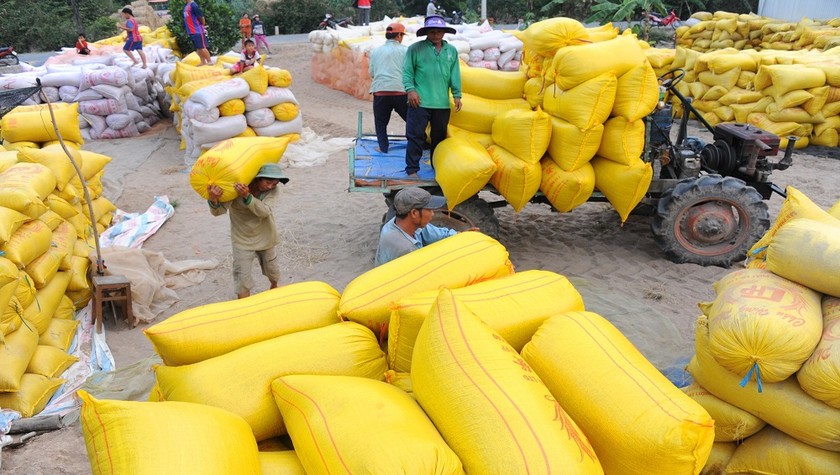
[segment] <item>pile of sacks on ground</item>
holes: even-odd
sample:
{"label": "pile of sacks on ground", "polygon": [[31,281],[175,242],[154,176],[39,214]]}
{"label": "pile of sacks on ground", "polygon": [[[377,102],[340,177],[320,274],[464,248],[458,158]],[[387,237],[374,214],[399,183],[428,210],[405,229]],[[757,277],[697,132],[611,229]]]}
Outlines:
{"label": "pile of sacks on ground", "polygon": [[[88,56],[77,55],[74,49],[66,49],[62,54],[50,57],[43,66],[29,69],[23,73],[3,75],[0,79],[0,89],[14,89],[34,86],[39,78],[43,87],[42,91],[52,103],[78,104],[78,123],[86,140],[108,139],[135,136],[147,130],[162,117],[168,107],[160,73],[167,70],[166,63],[174,59],[171,49],[158,46],[143,46],[149,64],[146,69],[133,65],[118,46],[92,46],[92,54]],[[37,104],[43,100],[39,94],[28,99],[24,104]]]}
{"label": "pile of sacks on ground", "polygon": [[[415,36],[416,31],[423,26],[423,17],[391,19],[387,17],[381,21],[373,22],[370,26],[317,30],[309,32],[309,40],[315,52],[312,59],[312,78],[317,82],[347,93],[361,99],[370,99],[369,51],[385,43],[385,27],[396,21],[405,25],[407,34],[401,43],[407,46],[426,38]],[[511,33],[495,30],[486,22],[482,24],[452,25],[457,34],[445,34],[445,40],[455,47],[461,60],[469,66],[495,70],[514,71],[519,70],[524,43]]]}
{"label": "pile of sacks on ground", "polygon": [[696,354],[687,367],[695,381],[683,390],[704,407],[715,420],[715,442],[709,463],[725,473],[835,473],[840,463],[840,272],[840,202],[826,212],[794,188],[788,186],[788,196],[775,224],[753,248],[748,268],[731,273],[715,284],[716,300],[700,305],[703,312],[696,325]]}
{"label": "pile of sacks on ground", "polygon": [[743,49],[800,50],[808,49],[827,50],[840,45],[840,18],[825,20],[813,20],[804,18],[798,22],[789,22],[765,17],[751,13],[747,14],[739,14],[721,11],[713,12],[697,12],[691,15],[691,19],[686,22],[693,24],[681,26],[676,30],[676,45],[703,52],[728,48]]}
{"label": "pile of sacks on ground", "polygon": [[660,374],[609,321],[585,310],[581,296],[564,276],[541,270],[514,273],[504,246],[480,233],[466,231],[359,275],[340,293],[324,282],[300,282],[235,301],[215,303],[183,311],[144,331],[165,364],[155,367],[156,383],[148,402],[100,401],[81,391],[83,433],[92,469],[120,472],[190,471],[288,473],[524,473],[528,472],[653,474],[699,473],[712,449],[715,423],[704,409]]}
{"label": "pile of sacks on ground", "polygon": [[[787,146],[787,135],[797,136],[796,147],[803,148],[810,144],[832,147],[838,147],[840,124],[840,46],[824,52],[813,51],[738,50],[731,48],[703,53],[677,46],[676,50],[658,49],[648,50],[648,56],[658,74],[679,68],[686,70],[685,76],[676,86],[680,93],[693,99],[693,105],[711,125],[726,122],[748,123],[782,137],[782,147]],[[678,99],[673,98],[672,102],[677,116],[682,115],[682,107]]]}
{"label": "pile of sacks on ground", "polygon": [[439,145],[434,156],[436,176],[451,209],[468,199],[490,183],[517,212],[541,190],[557,211],[567,212],[586,202],[596,188],[602,192],[618,212],[623,222],[643,197],[652,179],[653,169],[641,159],[645,137],[644,117],[653,111],[658,101],[658,84],[656,76],[644,53],[645,44],[631,34],[619,35],[611,25],[590,29],[570,18],[555,18],[534,24],[519,35],[525,45],[526,68],[515,72],[494,71],[478,68],[462,68],[462,109],[450,116],[448,138]]}
{"label": "pile of sacks on ground", "polygon": [[288,137],[295,141],[302,130],[302,117],[298,103],[290,87],[293,78],[287,70],[259,65],[243,73],[233,75],[230,67],[239,61],[239,56],[230,53],[217,57],[214,66],[198,66],[197,57],[192,53],[176,64],[167,77],[166,90],[171,99],[170,111],[175,112],[174,121],[182,137],[181,145],[185,152],[185,164],[192,165],[201,154],[220,142],[235,137]]}
{"label": "pile of sacks on ground", "polygon": [[[58,377],[77,359],[68,355],[78,323],[74,318],[75,310],[84,307],[92,296],[87,272],[91,263],[89,256],[95,247],[92,225],[103,231],[110,223],[116,207],[102,195],[101,177],[110,157],[77,149],[73,142],[66,142],[75,162],[79,165],[88,187],[94,215],[91,219],[81,182],[71,162],[60,145],[24,146],[18,140],[16,150],[0,152],[0,356],[0,407],[17,411],[25,418],[40,412],[64,381]],[[46,142],[56,139],[45,106],[23,106],[6,115],[0,123],[4,126],[10,118],[41,125],[43,136],[29,135],[28,142]],[[73,103],[63,107],[68,113],[61,132],[64,137],[81,141]],[[55,110],[60,118],[62,110]]]}

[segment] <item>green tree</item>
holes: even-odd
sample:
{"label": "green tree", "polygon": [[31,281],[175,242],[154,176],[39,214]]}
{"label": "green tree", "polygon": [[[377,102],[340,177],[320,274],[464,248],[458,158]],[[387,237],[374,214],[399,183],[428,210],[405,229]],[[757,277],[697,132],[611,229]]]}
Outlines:
{"label": "green tree", "polygon": [[[202,0],[199,4],[204,14],[207,29],[208,49],[213,56],[226,52],[236,45],[240,38],[238,23],[241,14],[234,13],[226,2],[219,0]],[[172,18],[166,25],[176,39],[180,50],[185,54],[194,51],[194,47],[185,30],[182,13],[186,4],[186,0],[169,0],[168,9]]]}

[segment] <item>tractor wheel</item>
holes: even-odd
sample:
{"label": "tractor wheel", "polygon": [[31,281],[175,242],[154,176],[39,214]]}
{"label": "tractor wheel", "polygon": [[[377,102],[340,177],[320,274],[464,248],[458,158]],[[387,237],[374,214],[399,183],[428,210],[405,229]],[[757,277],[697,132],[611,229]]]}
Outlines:
{"label": "tractor wheel", "polygon": [[696,179],[683,180],[673,188],[664,192],[659,200],[656,213],[651,226],[656,242],[672,261],[679,263],[690,262],[705,266],[714,265],[728,267],[733,262],[744,258],[749,248],[766,232],[770,224],[768,209],[759,193],[740,179],[715,175],[707,175]]}
{"label": "tractor wheel", "polygon": [[[460,232],[475,227],[483,233],[497,240],[499,235],[499,223],[491,206],[485,201],[476,196],[456,206],[453,210],[440,210],[436,211],[431,223],[437,226],[450,228]],[[391,201],[386,199],[390,209],[383,215],[382,225],[395,216],[395,212]]]}

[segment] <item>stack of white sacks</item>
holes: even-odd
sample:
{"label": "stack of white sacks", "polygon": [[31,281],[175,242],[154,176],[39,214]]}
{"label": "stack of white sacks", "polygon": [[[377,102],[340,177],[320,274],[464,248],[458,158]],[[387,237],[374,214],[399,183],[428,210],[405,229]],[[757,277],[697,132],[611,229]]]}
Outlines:
{"label": "stack of white sacks", "polygon": [[[21,73],[3,75],[0,79],[0,89],[15,89],[34,85],[39,78],[44,92],[50,102],[79,103],[79,124],[84,139],[105,139],[137,136],[158,121],[168,106],[161,79],[162,75],[173,67],[166,63],[175,59],[169,49],[153,46],[144,48],[148,61],[147,69],[134,65],[121,51],[84,58],[68,53],[50,58],[44,66],[31,68]],[[41,97],[33,96],[24,104],[36,104],[42,101]]]}

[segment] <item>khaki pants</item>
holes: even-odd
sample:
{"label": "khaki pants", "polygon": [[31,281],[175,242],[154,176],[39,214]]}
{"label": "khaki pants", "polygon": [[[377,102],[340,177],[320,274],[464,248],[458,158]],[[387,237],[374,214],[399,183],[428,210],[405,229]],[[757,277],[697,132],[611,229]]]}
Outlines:
{"label": "khaki pants", "polygon": [[279,282],[280,274],[279,260],[276,251],[276,247],[260,251],[243,250],[233,247],[233,274],[235,290],[237,294],[250,291],[253,286],[252,270],[254,259],[258,260],[263,274],[272,282]]}

